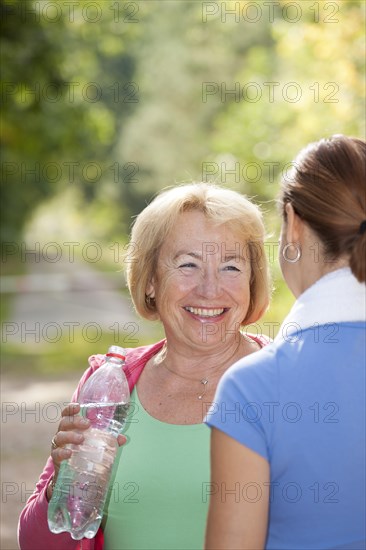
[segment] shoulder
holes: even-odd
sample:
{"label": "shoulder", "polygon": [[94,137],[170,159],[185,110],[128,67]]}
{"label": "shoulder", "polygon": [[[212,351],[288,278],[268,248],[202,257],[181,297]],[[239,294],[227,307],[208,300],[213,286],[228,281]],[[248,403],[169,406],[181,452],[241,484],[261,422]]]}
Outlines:
{"label": "shoulder", "polygon": [[260,350],[241,359],[232,365],[223,375],[218,385],[217,397],[224,401],[234,400],[239,402],[243,402],[274,399],[278,386],[278,357],[274,345],[270,344]]}
{"label": "shoulder", "polygon": [[[156,343],[138,347],[136,348],[125,348],[125,352],[126,360],[123,369],[131,385],[131,389],[133,387],[142,371],[149,359],[159,351],[163,346],[166,340],[163,340]],[[89,357],[89,368],[84,375],[84,379],[83,382],[98,368],[105,362],[105,355],[97,354]]]}
{"label": "shoulder", "polygon": [[[130,365],[134,363],[139,362],[145,359],[147,360],[158,351],[164,345],[165,339],[156,343],[138,347],[134,348],[125,348],[126,360],[126,364]],[[93,372],[103,364],[105,360],[105,354],[94,354],[88,358],[89,366]]]}
{"label": "shoulder", "polygon": [[244,357],[232,365],[224,375],[225,377],[234,379],[239,376],[250,377],[267,377],[275,372],[278,359],[278,351],[277,347],[273,342],[267,341],[264,347],[262,343],[258,344],[262,346],[260,350]]}
{"label": "shoulder", "polygon": [[128,348],[124,351],[126,351],[126,364],[131,365],[135,363],[146,362],[162,348],[165,342],[165,339],[158,342],[151,344],[134,348]]}
{"label": "shoulder", "polygon": [[267,336],[265,335],[259,334],[261,335],[255,335],[250,333],[246,333],[246,336],[250,339],[255,342],[262,348],[266,346],[271,343],[272,340]]}

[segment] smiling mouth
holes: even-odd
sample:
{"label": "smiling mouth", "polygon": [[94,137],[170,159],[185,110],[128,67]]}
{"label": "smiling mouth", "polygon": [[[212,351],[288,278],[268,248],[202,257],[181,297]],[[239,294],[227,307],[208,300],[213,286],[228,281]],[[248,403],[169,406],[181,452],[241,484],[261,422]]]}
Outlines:
{"label": "smiling mouth", "polygon": [[216,317],[223,314],[227,309],[228,308],[215,308],[209,309],[197,308],[186,306],[188,307],[184,307],[185,310],[195,315],[197,315],[203,317]]}

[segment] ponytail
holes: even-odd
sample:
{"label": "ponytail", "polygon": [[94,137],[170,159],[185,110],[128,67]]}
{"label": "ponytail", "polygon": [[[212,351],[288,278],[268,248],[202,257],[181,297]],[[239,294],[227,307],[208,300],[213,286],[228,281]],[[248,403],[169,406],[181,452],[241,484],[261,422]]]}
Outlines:
{"label": "ponytail", "polygon": [[359,282],[366,282],[366,142],[357,138],[350,138],[340,134],[327,139],[323,139],[306,147],[295,159],[292,170],[288,173],[282,183],[280,202],[283,217],[286,219],[285,205],[289,201],[297,213],[317,235],[323,246],[324,253],[327,258],[335,260],[341,257],[347,257],[352,272]]}

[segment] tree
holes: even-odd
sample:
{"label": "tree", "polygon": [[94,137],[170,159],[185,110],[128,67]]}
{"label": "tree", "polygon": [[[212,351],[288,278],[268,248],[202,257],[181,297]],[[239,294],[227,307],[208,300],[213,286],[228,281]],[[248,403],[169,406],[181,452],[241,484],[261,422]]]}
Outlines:
{"label": "tree", "polygon": [[127,99],[137,93],[133,86],[134,61],[125,45],[139,31],[129,20],[132,16],[122,3],[120,13],[107,8],[103,2],[78,2],[77,7],[45,2],[31,2],[27,0],[7,0],[1,4],[2,34],[1,51],[3,72],[2,77],[2,197],[1,206],[2,210],[1,235],[2,241],[18,240],[29,217],[39,203],[71,185],[77,185],[82,191],[85,201],[90,201],[95,197],[108,165],[108,156],[123,128],[123,124],[136,103]]}

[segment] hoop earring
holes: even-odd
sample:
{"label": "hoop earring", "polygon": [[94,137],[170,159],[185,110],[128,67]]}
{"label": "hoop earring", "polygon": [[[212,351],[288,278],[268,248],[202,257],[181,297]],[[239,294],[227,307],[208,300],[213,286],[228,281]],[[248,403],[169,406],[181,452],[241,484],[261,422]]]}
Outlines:
{"label": "hoop earring", "polygon": [[[290,263],[296,263],[301,257],[301,250],[300,246],[295,243],[289,243],[284,246],[284,247],[282,251],[282,255],[285,261],[289,262]],[[292,247],[296,249],[296,256],[293,258],[288,258],[287,256],[287,252],[290,247]]]}

